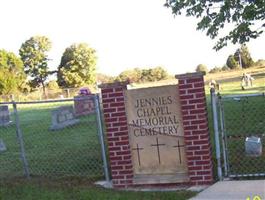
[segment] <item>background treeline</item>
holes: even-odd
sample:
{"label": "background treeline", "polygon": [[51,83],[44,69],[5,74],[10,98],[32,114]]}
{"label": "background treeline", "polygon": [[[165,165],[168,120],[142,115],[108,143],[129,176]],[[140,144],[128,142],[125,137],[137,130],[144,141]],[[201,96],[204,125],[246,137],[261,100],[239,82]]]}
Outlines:
{"label": "background treeline", "polygon": [[240,48],[235,51],[234,54],[229,55],[224,66],[220,67],[214,67],[211,69],[209,71],[207,66],[203,64],[199,64],[196,68],[197,73],[198,72],[215,73],[225,71],[233,70],[246,69],[252,67],[261,67],[265,66],[265,60],[263,60],[261,59],[256,62],[254,62],[248,48],[244,43]]}
{"label": "background treeline", "polygon": [[136,68],[124,71],[115,77],[97,73],[97,58],[95,49],[91,48],[87,43],[76,43],[71,45],[65,49],[57,66],[49,66],[51,58],[49,58],[48,54],[52,47],[52,44],[49,38],[45,36],[33,36],[21,44],[19,51],[19,55],[9,52],[4,49],[0,50],[0,95],[10,95],[25,94],[33,96],[43,96],[43,98],[48,98],[48,96],[69,96],[70,90],[68,90],[67,95],[57,91],[71,88],[72,91],[78,91],[73,89],[86,86],[93,90],[100,83],[105,83],[119,81],[124,81],[128,80],[135,83],[157,81],[170,78],[167,71],[161,67],[151,67],[142,69]]}
{"label": "background treeline", "polygon": [[[49,58],[48,54],[52,47],[50,39],[45,36],[33,36],[21,44],[19,51],[19,55],[5,50],[0,50],[0,95],[15,95],[20,94],[35,96],[30,99],[36,99],[36,95],[39,99],[48,97],[57,98],[61,96],[71,97],[81,87],[89,87],[92,91],[96,89],[98,84],[121,81],[128,81],[135,83],[153,82],[173,78],[162,66],[129,69],[122,72],[117,76],[113,76],[98,73],[96,68],[97,60],[96,50],[85,43],[76,43],[66,47],[57,66],[49,66],[51,58]],[[227,58],[225,66],[219,67],[215,67],[209,70],[207,66],[200,63],[195,70],[199,72],[213,73],[231,70],[244,69],[255,66],[265,66],[265,60],[260,60],[254,62],[246,45],[243,45]],[[69,87],[72,92],[70,92]]]}
{"label": "background treeline", "polygon": [[97,78],[98,82],[103,83],[115,82],[120,81],[127,81],[127,80],[134,83],[138,83],[151,82],[163,80],[173,77],[174,76],[170,76],[166,70],[162,67],[155,67],[153,68],[135,68],[123,71],[118,76],[114,77],[115,76],[110,76],[103,74],[97,74]]}

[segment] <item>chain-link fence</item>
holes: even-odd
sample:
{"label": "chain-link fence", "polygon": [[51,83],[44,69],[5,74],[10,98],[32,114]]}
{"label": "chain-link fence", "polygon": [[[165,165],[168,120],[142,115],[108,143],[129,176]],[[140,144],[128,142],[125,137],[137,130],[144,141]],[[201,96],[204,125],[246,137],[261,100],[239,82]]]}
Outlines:
{"label": "chain-link fence", "polygon": [[[73,98],[73,97],[78,95],[79,93],[80,88],[66,88],[62,89],[60,88],[56,89],[52,89],[46,88],[45,93],[44,92],[42,88],[37,89],[37,90],[29,92],[19,93],[7,95],[0,95],[0,101],[3,102],[13,101],[12,100],[19,102],[28,101],[35,101],[57,99]],[[91,87],[93,89],[91,89],[95,94],[96,90]]]}
{"label": "chain-link fence", "polygon": [[97,95],[87,97],[82,97],[71,99],[31,102],[13,102],[0,105],[0,179],[25,176],[34,177],[51,177],[55,178],[68,177],[84,177],[88,180],[102,179],[104,176],[104,169],[107,169],[106,163],[100,112],[100,106]]}
{"label": "chain-link fence", "polygon": [[240,177],[261,176],[265,176],[265,104],[265,99],[264,94],[245,94],[247,95],[219,96],[219,131],[221,138],[223,159],[222,160],[222,166],[226,175],[229,177]]}

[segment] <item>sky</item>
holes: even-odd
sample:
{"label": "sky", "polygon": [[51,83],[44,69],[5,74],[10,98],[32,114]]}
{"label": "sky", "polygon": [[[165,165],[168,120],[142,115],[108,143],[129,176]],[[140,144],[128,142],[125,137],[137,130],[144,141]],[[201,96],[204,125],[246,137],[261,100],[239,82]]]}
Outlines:
{"label": "sky", "polygon": [[[52,43],[52,48],[48,55],[51,60],[49,64],[50,69],[56,69],[59,65],[61,56],[66,48],[75,43],[84,42],[97,51],[97,68],[99,72],[109,75],[117,75],[124,70],[139,67],[143,67],[147,68],[161,66],[165,68],[170,74],[180,74],[188,72],[193,72],[198,64],[205,64],[209,69],[218,66],[222,66],[225,64],[227,57],[235,52],[239,45],[230,45],[217,52],[213,48],[215,41],[206,36],[205,32],[196,31],[196,19],[183,16],[173,16],[170,9],[163,6],[166,0],[10,0],[6,1],[1,1],[1,6],[0,17],[1,21],[0,40],[0,48],[17,54],[21,44],[31,37],[37,35],[43,35],[48,37]],[[247,44],[254,60],[265,58],[264,53],[265,35]]]}

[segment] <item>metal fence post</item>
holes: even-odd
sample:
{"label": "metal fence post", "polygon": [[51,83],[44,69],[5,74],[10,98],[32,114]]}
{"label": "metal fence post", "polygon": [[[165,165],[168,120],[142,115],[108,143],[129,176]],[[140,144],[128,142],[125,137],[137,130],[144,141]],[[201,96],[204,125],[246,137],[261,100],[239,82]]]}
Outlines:
{"label": "metal fence post", "polygon": [[224,168],[225,176],[229,175],[228,174],[228,167],[227,162],[228,164],[227,155],[227,148],[226,141],[225,130],[225,126],[224,122],[225,124],[224,115],[223,104],[221,103],[221,99],[219,95],[218,99],[219,98],[218,102],[220,115],[220,126],[221,130],[222,144],[223,154],[224,164]]}
{"label": "metal fence post", "polygon": [[217,106],[215,90],[214,88],[211,88],[210,93],[211,91],[211,101],[212,105],[213,123],[214,127],[215,143],[216,150],[217,168],[218,176],[219,180],[222,180],[222,171],[221,164],[220,147],[219,136],[218,123]]}
{"label": "metal fence post", "polygon": [[28,162],[27,162],[25,150],[24,145],[22,132],[20,128],[19,116],[18,115],[17,109],[17,105],[15,101],[12,102],[14,111],[16,127],[16,133],[19,145],[20,145],[20,149],[21,157],[23,164],[24,172],[24,174],[28,179],[30,176]]}
{"label": "metal fence post", "polygon": [[96,112],[97,119],[98,133],[101,146],[102,158],[103,159],[104,171],[106,181],[109,182],[110,180],[108,166],[106,155],[106,151],[104,139],[104,135],[103,137],[104,132],[102,126],[102,120],[101,116],[100,107],[99,95],[97,94],[96,94],[94,99]]}

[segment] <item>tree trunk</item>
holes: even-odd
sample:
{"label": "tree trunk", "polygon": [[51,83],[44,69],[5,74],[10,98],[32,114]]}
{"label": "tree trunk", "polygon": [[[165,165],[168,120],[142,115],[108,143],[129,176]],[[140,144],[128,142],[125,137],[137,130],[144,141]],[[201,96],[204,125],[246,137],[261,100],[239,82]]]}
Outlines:
{"label": "tree trunk", "polygon": [[47,99],[47,95],[45,86],[44,82],[41,82],[41,83],[43,90],[44,98]]}

